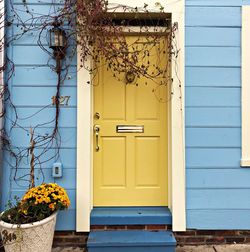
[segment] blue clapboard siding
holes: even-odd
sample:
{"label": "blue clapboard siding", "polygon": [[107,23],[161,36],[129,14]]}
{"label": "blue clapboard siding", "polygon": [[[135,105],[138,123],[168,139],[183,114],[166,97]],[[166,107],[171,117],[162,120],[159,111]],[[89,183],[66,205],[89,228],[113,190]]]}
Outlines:
{"label": "blue clapboard siding", "polygon": [[186,76],[186,87],[194,86],[199,87],[240,87],[241,85],[241,71],[240,67],[213,67],[215,66],[209,67],[190,67],[186,66],[185,70]]}
{"label": "blue clapboard siding", "polygon": [[227,46],[236,47],[240,47],[241,28],[235,28],[213,27],[187,27],[185,32],[186,38],[185,42],[186,46],[204,46],[204,47],[208,46],[210,47],[214,46],[229,47]]}
{"label": "blue clapboard siding", "polygon": [[43,45],[48,44],[46,33],[48,32],[48,29],[44,30],[45,31],[41,34],[40,35],[40,31],[37,29],[30,31],[27,32],[23,34],[23,30],[18,27],[14,26],[14,33],[17,38],[17,39],[12,42],[12,45],[25,45],[36,46],[37,44],[38,39]]}
{"label": "blue clapboard siding", "polygon": [[239,67],[241,63],[241,51],[239,47],[198,47],[192,46],[194,47],[186,47],[186,66],[211,66],[216,67],[214,66],[221,67],[219,66],[226,67]]}
{"label": "blue clapboard siding", "polygon": [[[46,5],[54,7],[52,6],[56,5],[54,6],[60,5],[62,6],[63,5],[65,1],[63,0],[29,0],[27,4],[28,6],[39,5]],[[11,2],[13,2],[15,6],[24,5],[22,4],[23,0],[14,0]]]}
{"label": "blue clapboard siding", "polygon": [[[19,127],[12,129],[11,136],[12,144],[17,147],[24,147],[29,146],[30,137],[28,134],[29,128],[24,129]],[[62,137],[61,142],[61,148],[75,148],[76,146],[76,128],[72,127],[73,128],[59,128],[59,133]],[[53,130],[53,128],[39,128],[34,132],[38,135],[45,136],[43,135],[51,134]],[[25,129],[26,130],[28,131],[26,133]],[[55,143],[54,146],[55,148]]]}
{"label": "blue clapboard siding", "polygon": [[[29,186],[29,169],[18,169],[17,172],[17,178],[21,178],[23,179],[18,179],[13,182],[12,185],[12,189],[15,190],[19,190],[21,189],[26,190]],[[51,177],[51,169],[43,169],[42,171],[38,169],[35,169],[35,184],[38,185],[44,182],[45,181],[49,183],[54,183],[54,178]],[[14,174],[15,170],[13,168],[12,170],[12,174]]]}
{"label": "blue clapboard siding", "polygon": [[243,4],[244,0],[212,0],[186,0],[186,6],[231,6],[236,6],[240,7]]}
{"label": "blue clapboard siding", "polygon": [[212,107],[228,107],[232,106],[235,107],[235,106],[239,107],[240,105],[240,98],[241,92],[240,88],[226,88],[217,87],[219,88],[211,87],[186,87],[186,106],[189,107],[199,107],[203,106]]}
{"label": "blue clapboard siding", "polygon": [[[50,26],[46,27],[41,33],[39,26],[34,25],[30,30],[26,31],[25,31],[23,27],[18,26],[14,25],[13,28],[13,34],[15,38],[11,43],[11,45],[23,45],[27,46],[29,45],[33,46],[37,46],[37,42],[39,39],[39,43],[44,46],[47,46],[48,44],[48,31],[53,28]],[[72,37],[68,39],[67,43],[70,45],[76,44],[75,43],[75,41],[73,41],[73,35]],[[64,28],[67,32],[69,29],[65,24]]]}
{"label": "blue clapboard siding", "polygon": [[17,65],[29,65],[33,66],[40,65],[47,65],[48,63],[48,56],[40,47],[33,45],[35,46],[13,46],[13,56],[14,54],[13,62]]}
{"label": "blue clapboard siding", "polygon": [[197,27],[198,26],[202,27],[206,26],[217,27],[240,27],[241,25],[241,8],[239,7],[213,7],[209,6],[195,7],[187,6],[186,9],[186,26],[193,26]]}
{"label": "blue clapboard siding", "polygon": [[25,31],[23,27],[18,26],[14,25],[13,28],[13,35],[14,35],[16,39],[10,44],[13,45],[37,45],[37,41],[41,42],[42,45],[47,45],[48,43],[48,38],[47,33],[50,28],[53,28],[51,27],[46,27],[41,33],[40,29],[35,26],[30,30],[29,31]]}
{"label": "blue clapboard siding", "polygon": [[[57,149],[51,148],[46,154],[46,156],[44,155],[39,159],[41,163],[42,163],[49,159],[53,159],[49,162],[43,165],[42,168],[45,169],[51,169],[51,167],[52,163],[58,161],[58,162],[62,162],[63,166],[63,169],[75,169],[76,165],[76,152],[75,148],[63,148],[59,150],[60,158],[58,159],[57,160],[54,156],[56,152],[57,154]],[[21,169],[27,169],[30,167],[29,164],[29,160],[23,159],[19,164],[18,168]],[[40,148],[35,150],[35,155],[38,156],[44,150]],[[11,157],[9,162],[13,167],[14,165],[15,159]],[[37,169],[39,166],[38,164]]]}
{"label": "blue clapboard siding", "polygon": [[209,173],[209,169],[230,169],[231,171],[231,168],[238,169],[238,172],[241,172],[242,168],[239,167],[240,160],[241,156],[241,150],[240,148],[236,148],[214,147],[213,148],[209,147],[204,148],[204,147],[200,148],[200,147],[195,148],[193,147],[187,147],[186,150],[186,168],[199,169],[201,168],[206,169]]}
{"label": "blue clapboard siding", "polygon": [[[43,168],[42,170],[38,169],[35,170],[35,182],[37,186],[45,181],[48,183],[54,183],[54,182],[62,186],[68,190],[74,190],[75,188],[76,179],[75,168],[71,169],[66,169],[64,166],[63,173],[63,177],[61,178],[55,178],[55,179],[51,177],[51,167],[47,169]],[[22,179],[16,180],[12,184],[12,188],[15,189],[19,189],[21,188],[26,189],[29,185],[29,181],[28,183],[29,177],[29,169],[21,169],[19,168],[17,172],[17,177],[22,177]],[[14,170],[12,172],[14,175]]]}
{"label": "blue clapboard siding", "polygon": [[[76,210],[74,209],[70,209],[59,213],[57,217],[56,228],[56,230],[76,230]],[[74,197],[75,199],[75,194]]]}
{"label": "blue clapboard siding", "polygon": [[[61,186],[68,189],[73,190],[76,188],[76,169],[75,167],[72,169],[64,169],[63,173],[63,177],[61,178],[55,178],[55,182]],[[70,180],[68,179],[69,177],[70,179]]]}
{"label": "blue clapboard siding", "polygon": [[[13,87],[13,102],[16,106],[20,107],[21,106],[38,106],[42,107],[47,106],[51,104],[51,108],[52,106],[52,97],[55,96],[56,92],[56,87],[45,87],[47,88],[34,86],[30,87],[21,87],[17,86],[19,87]],[[66,87],[62,86],[61,89],[61,95],[64,96],[70,96],[68,106],[73,107],[77,106],[76,105],[76,88],[74,87]]]}
{"label": "blue clapboard siding", "polygon": [[241,139],[240,128],[202,128],[196,127],[198,128],[187,128],[186,131],[186,146],[189,147],[203,148],[204,147],[223,147],[227,148],[236,147],[240,147],[241,143]]}
{"label": "blue clapboard siding", "polygon": [[[226,188],[208,189],[187,189],[187,198],[189,199],[187,202],[187,210],[192,209],[250,209],[250,189]],[[239,201],[239,198],[244,198],[244,200]],[[220,202],[220,204],[217,203]]]}
{"label": "blue clapboard siding", "polygon": [[[43,66],[45,67],[27,66],[22,65],[20,66],[16,66],[15,71],[15,73],[13,77],[13,86],[35,86],[33,87],[42,86],[56,86],[57,76],[49,67]],[[75,67],[71,67],[67,72],[68,73],[63,72],[63,76],[67,75],[66,76],[66,78],[64,82],[63,81],[63,86],[76,86],[76,71]]]}
{"label": "blue clapboard siding", "polygon": [[188,107],[186,109],[186,127],[240,127],[241,125],[241,111],[240,107],[190,107],[192,108]]}
{"label": "blue clapboard siding", "polygon": [[[19,107],[18,106],[17,111],[19,118],[19,125],[23,127],[29,127],[33,125],[41,124],[45,123],[44,118],[46,118],[47,122],[50,122],[45,126],[49,127],[53,127],[54,125],[55,113],[55,108],[51,107],[50,108],[42,109],[40,112],[38,108],[26,107]],[[60,127],[76,127],[76,108],[73,108],[65,106],[60,108],[59,123]]]}
{"label": "blue clapboard siding", "polygon": [[62,162],[63,166],[66,168],[76,168],[76,149],[74,148],[71,149],[67,148],[69,149],[63,148],[65,149],[60,149],[60,160],[58,161]]}
{"label": "blue clapboard siding", "polygon": [[249,5],[250,3],[250,1],[248,0],[214,0],[186,0],[186,6],[220,6],[230,7],[234,6],[241,7],[243,5]]}
{"label": "blue clapboard siding", "polygon": [[[48,4],[52,4],[52,3],[56,5],[59,4],[63,4],[65,0],[29,0],[29,2],[28,3],[32,5],[35,4],[33,5]],[[22,4],[22,0],[13,0],[13,3],[15,3],[15,5],[19,5]]]}
{"label": "blue clapboard siding", "polygon": [[[37,21],[36,24],[40,23],[40,25],[43,21],[41,18],[39,21],[39,18],[44,16],[46,15],[51,17],[56,16],[56,15],[62,8],[63,7],[59,5],[55,5],[53,8],[51,4],[41,5],[33,5],[27,4],[29,12],[28,13],[26,7],[22,4],[19,5],[15,5],[15,10],[17,14],[24,23],[28,24],[32,24],[33,22],[32,17],[37,19],[38,23]],[[17,23],[15,19],[14,22],[15,25]]]}
{"label": "blue clapboard siding", "polygon": [[210,169],[204,168],[192,169],[188,168],[186,173],[187,177],[187,189],[196,189],[198,190],[202,188],[212,189],[237,188],[239,192],[241,189],[250,189],[250,174],[248,169],[239,170],[239,168],[232,169],[226,168],[228,169],[219,169],[218,167],[215,169]]}
{"label": "blue clapboard siding", "polygon": [[[13,55],[15,55],[14,59],[13,57],[13,62],[17,65],[39,66],[44,66],[49,64],[54,63],[54,60],[48,59],[48,54],[46,54],[40,47],[33,45],[34,46],[15,45],[17,46],[13,46]],[[76,64],[76,54],[75,54],[73,59],[67,59],[68,63]],[[70,48],[67,50],[71,51]]]}
{"label": "blue clapboard siding", "polygon": [[[250,223],[250,218],[246,217],[250,215],[250,210],[248,209],[198,209],[194,210],[188,210],[187,213],[187,226],[191,229],[203,229],[212,230],[219,229],[223,230],[228,229],[232,229],[236,230],[240,229],[249,229]],[[238,198],[237,203],[239,200]]]}
{"label": "blue clapboard siding", "polygon": [[240,168],[241,150],[241,88],[241,5],[250,2],[239,0],[186,0],[186,98],[186,167],[187,205],[187,228],[204,229],[250,229],[250,221],[247,221],[250,213],[250,200],[249,195],[250,191],[250,169]]}

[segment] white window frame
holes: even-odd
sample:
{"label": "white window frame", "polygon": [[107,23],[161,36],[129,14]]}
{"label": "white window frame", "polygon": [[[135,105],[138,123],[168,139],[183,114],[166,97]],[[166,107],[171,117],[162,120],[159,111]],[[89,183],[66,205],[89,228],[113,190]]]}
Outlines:
{"label": "white window frame", "polygon": [[[178,30],[176,36],[179,50],[178,58],[173,61],[177,61],[178,67],[173,63],[171,72],[175,73],[173,77],[172,96],[170,107],[170,125],[169,144],[170,148],[169,157],[169,203],[168,205],[172,212],[172,223],[173,231],[186,231],[186,210],[185,187],[185,134],[184,107],[185,101],[184,97],[185,93],[184,86],[184,57],[185,53],[184,34],[184,21],[185,17],[184,12],[185,9],[184,0],[168,0],[158,0],[164,8],[165,12],[171,13],[172,17],[172,23],[178,23]],[[77,91],[77,188],[76,197],[77,203],[76,227],[77,231],[83,231],[88,232],[90,229],[90,213],[93,206],[93,167],[92,162],[93,158],[92,149],[93,128],[92,119],[92,86],[86,83],[91,80],[89,72],[82,68],[78,70]],[[159,8],[154,5],[156,1],[150,0],[126,0],[126,6],[137,7],[144,6],[144,3],[148,4],[148,10],[152,12],[159,12]],[[124,4],[123,0],[109,0],[110,5]],[[78,66],[80,66],[80,54],[78,60]],[[80,53],[80,47],[78,52]]]}
{"label": "white window frame", "polygon": [[242,119],[242,150],[241,167],[250,167],[250,44],[249,40],[250,22],[250,6],[242,6],[242,63],[242,85],[241,102],[242,106],[241,111]]}

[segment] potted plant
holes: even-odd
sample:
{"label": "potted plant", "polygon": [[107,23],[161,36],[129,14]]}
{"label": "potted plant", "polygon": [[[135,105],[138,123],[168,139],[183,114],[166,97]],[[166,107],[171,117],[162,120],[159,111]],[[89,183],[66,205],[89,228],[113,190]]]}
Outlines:
{"label": "potted plant", "polygon": [[29,155],[31,156],[30,161],[30,169],[29,173],[30,179],[29,188],[22,198],[21,200],[17,200],[16,204],[0,214],[0,235],[2,238],[3,243],[6,252],[51,252],[57,215],[59,210],[63,210],[68,208],[70,204],[69,198],[65,189],[54,183],[43,183],[39,186],[35,186],[35,156],[34,152],[36,143],[34,139],[34,131],[31,127],[30,132],[30,142]]}
{"label": "potted plant", "polygon": [[2,213],[0,217],[0,231],[5,249],[6,252],[51,252],[57,213],[60,210],[66,209],[69,207],[70,203],[67,193],[63,188],[56,184],[52,183],[46,184],[45,183],[29,189],[24,195],[20,201],[18,201],[16,205]]}

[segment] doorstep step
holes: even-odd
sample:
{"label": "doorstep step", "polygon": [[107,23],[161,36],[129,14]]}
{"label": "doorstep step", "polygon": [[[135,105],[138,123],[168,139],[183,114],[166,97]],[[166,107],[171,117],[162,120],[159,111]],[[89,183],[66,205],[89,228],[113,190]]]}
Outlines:
{"label": "doorstep step", "polygon": [[168,231],[132,231],[128,230],[126,231],[91,231],[87,242],[88,252],[175,252],[176,241],[172,232]]}
{"label": "doorstep step", "polygon": [[172,215],[170,211],[167,207],[95,207],[91,212],[91,225],[149,225],[172,225]]}

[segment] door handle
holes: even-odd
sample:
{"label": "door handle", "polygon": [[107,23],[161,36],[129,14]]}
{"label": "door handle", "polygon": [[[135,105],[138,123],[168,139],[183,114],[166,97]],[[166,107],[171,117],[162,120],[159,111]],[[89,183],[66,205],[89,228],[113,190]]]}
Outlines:
{"label": "door handle", "polygon": [[96,151],[99,151],[100,150],[99,143],[99,138],[100,126],[98,125],[94,125],[94,129],[96,144],[96,148],[95,146]]}

